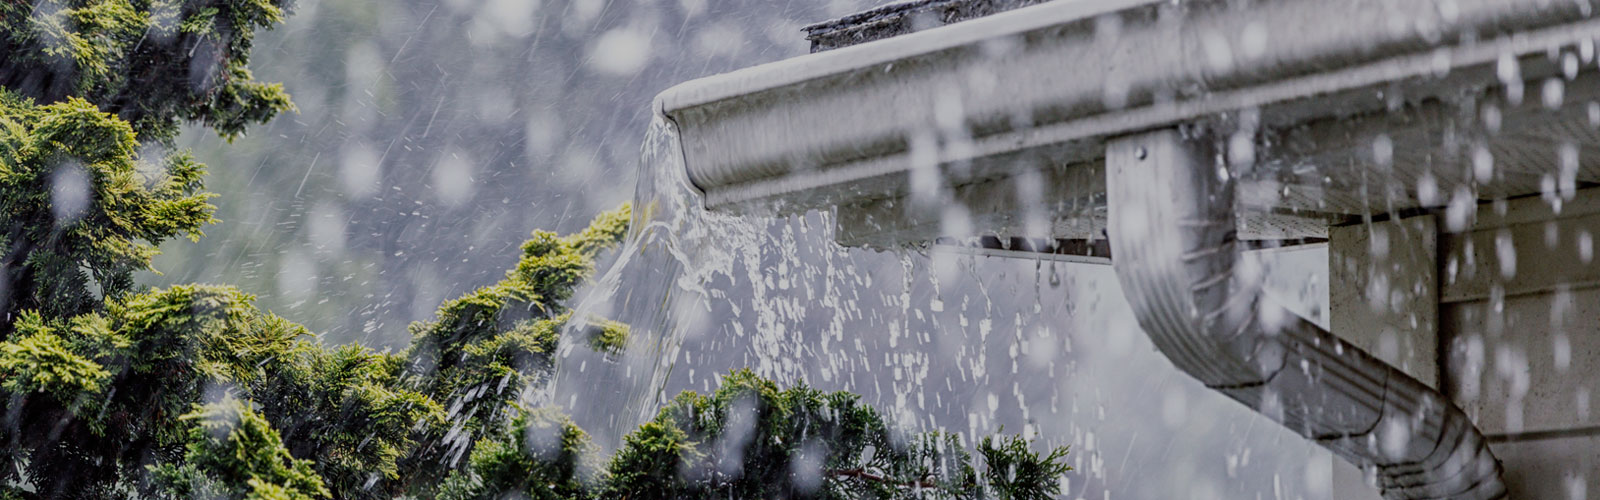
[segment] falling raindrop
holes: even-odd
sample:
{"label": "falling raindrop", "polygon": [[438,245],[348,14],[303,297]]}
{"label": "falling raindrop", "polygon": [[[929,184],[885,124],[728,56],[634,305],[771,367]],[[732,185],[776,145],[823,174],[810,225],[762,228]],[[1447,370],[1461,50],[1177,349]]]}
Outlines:
{"label": "falling raindrop", "polygon": [[1542,89],[1543,103],[1547,109],[1555,110],[1559,110],[1564,101],[1564,82],[1558,78],[1549,78],[1544,81]]}
{"label": "falling raindrop", "polygon": [[88,209],[93,195],[89,173],[82,167],[74,162],[57,167],[51,178],[50,191],[50,207],[57,224],[64,225],[76,220]]}

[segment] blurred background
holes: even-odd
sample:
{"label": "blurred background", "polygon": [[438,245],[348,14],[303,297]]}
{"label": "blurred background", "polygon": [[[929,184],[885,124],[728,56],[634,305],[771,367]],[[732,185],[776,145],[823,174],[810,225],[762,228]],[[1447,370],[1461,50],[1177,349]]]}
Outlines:
{"label": "blurred background", "polygon": [[629,200],[652,95],[678,82],[807,53],[802,25],[869,7],[866,0],[767,2],[711,0],[300,0],[286,25],[260,35],[251,66],[261,81],[282,82],[300,108],[229,144],[204,129],[187,130],[181,141],[212,167],[208,187],[224,196],[217,199],[219,223],[197,244],[167,244],[150,283],[232,282],[259,295],[262,305],[293,318],[334,341],[359,341],[377,346],[404,346],[406,323],[430,316],[441,300],[499,280],[519,254],[517,247],[534,228],[568,232],[584,227],[593,215]]}

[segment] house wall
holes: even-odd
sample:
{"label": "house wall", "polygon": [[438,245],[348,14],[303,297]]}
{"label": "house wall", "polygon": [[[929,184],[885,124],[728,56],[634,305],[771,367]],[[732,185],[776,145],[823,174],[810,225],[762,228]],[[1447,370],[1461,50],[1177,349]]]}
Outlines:
{"label": "house wall", "polygon": [[1589,401],[1600,386],[1600,263],[1594,262],[1593,236],[1600,235],[1600,189],[1588,189],[1561,203],[1559,209],[1537,196],[1483,205],[1470,232],[1439,235],[1438,273],[1440,278],[1439,335],[1445,391],[1479,424],[1505,468],[1512,499],[1571,499],[1600,498],[1600,420]]}
{"label": "house wall", "polygon": [[[1438,226],[1436,216],[1425,215],[1400,220],[1370,221],[1352,225],[1331,227],[1328,232],[1329,321],[1332,332],[1434,388],[1439,388],[1440,370],[1438,362],[1438,292],[1436,266]],[[1332,498],[1340,500],[1381,500],[1373,478],[1342,460],[1332,460]]]}
{"label": "house wall", "polygon": [[[1329,229],[1329,312],[1334,332],[1445,392],[1473,418],[1502,462],[1511,499],[1600,499],[1600,415],[1591,399],[1600,388],[1600,263],[1595,263],[1594,237],[1600,235],[1600,188],[1579,191],[1556,210],[1552,202],[1537,196],[1483,204],[1467,232],[1449,232],[1433,214],[1401,220],[1336,227]],[[1379,499],[1360,470],[1335,460],[1332,499]]]}

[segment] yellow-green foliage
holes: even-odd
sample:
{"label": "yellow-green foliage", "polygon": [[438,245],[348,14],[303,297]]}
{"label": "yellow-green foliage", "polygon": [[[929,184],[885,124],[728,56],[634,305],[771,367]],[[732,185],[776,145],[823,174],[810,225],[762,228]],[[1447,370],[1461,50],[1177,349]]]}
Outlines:
{"label": "yellow-green foliage", "polygon": [[591,318],[589,323],[590,327],[590,345],[593,350],[614,354],[619,354],[626,348],[631,330],[628,324],[601,318]]}
{"label": "yellow-green foliage", "polygon": [[434,320],[410,325],[414,340],[408,352],[416,385],[438,400],[461,406],[452,416],[469,416],[464,426],[468,433],[454,439],[471,440],[510,415],[497,409],[519,397],[522,387],[541,382],[550,369],[560,329],[569,320],[562,304],[582,281],[594,273],[595,257],[600,251],[615,247],[626,233],[631,209],[627,205],[599,215],[585,231],[565,237],[539,230],[522,246],[523,256],[503,280],[442,304]]}
{"label": "yellow-green foliage", "polygon": [[412,325],[413,334],[417,337],[412,349],[427,349],[450,345],[463,340],[470,341],[492,334],[508,326],[508,322],[533,317],[548,318],[559,314],[560,302],[570,297],[579,282],[593,273],[595,257],[600,251],[615,247],[626,233],[630,208],[626,205],[618,209],[604,213],[597,217],[589,228],[575,235],[564,237],[545,231],[535,231],[530,239],[522,245],[523,256],[501,282],[474,291],[462,297],[445,302],[440,308],[435,320]]}
{"label": "yellow-green foliage", "polygon": [[400,462],[417,447],[418,430],[440,428],[445,424],[441,406],[432,399],[409,389],[399,376],[405,361],[394,355],[374,352],[357,344],[330,348],[300,340],[293,348],[262,364],[268,376],[245,391],[298,451],[318,458],[316,470],[344,498],[387,498],[382,488],[357,494],[358,488],[375,479],[387,482],[403,479]]}
{"label": "yellow-green foliage", "polygon": [[442,484],[437,499],[442,500],[497,499],[512,495],[538,500],[586,499],[597,484],[599,471],[595,460],[597,451],[584,432],[569,418],[551,409],[542,409],[529,412],[519,412],[517,417],[489,437],[480,440],[472,451],[468,466],[452,473]]}
{"label": "yellow-green foliage", "polygon": [[[419,347],[402,354],[379,353],[358,345],[325,347],[301,327],[255,307],[253,296],[228,287],[189,285],[120,295],[89,312],[63,317],[24,310],[0,345],[0,403],[0,413],[25,416],[3,439],[12,440],[0,455],[0,471],[26,462],[31,482],[44,485],[51,495],[96,497],[131,487],[113,474],[107,484],[74,481],[57,483],[52,479],[137,464],[176,446],[195,446],[197,418],[181,419],[195,405],[229,393],[248,403],[292,456],[313,458],[305,465],[339,498],[390,498],[403,493],[430,494],[449,469],[466,466],[468,454],[483,464],[498,445],[480,453],[473,447],[486,432],[505,432],[508,425],[549,423],[551,413],[532,418],[515,403],[532,384],[547,380],[566,313],[545,317],[563,306],[539,297],[569,296],[577,281],[592,271],[595,252],[617,242],[601,240],[625,232],[610,228],[561,239],[529,252],[503,282],[446,304],[438,315],[447,320],[417,326]],[[229,499],[271,494],[296,495],[293,485],[257,481],[216,491],[229,479],[185,459],[161,463],[162,468]],[[584,442],[582,432],[564,422],[562,442]],[[576,272],[574,278],[528,283],[526,276],[554,276]],[[604,220],[626,220],[626,207]],[[466,318],[485,318],[483,325]]]}
{"label": "yellow-green foliage", "polygon": [[64,403],[71,403],[81,397],[97,393],[110,377],[110,373],[98,364],[75,353],[67,340],[56,334],[55,329],[47,326],[37,312],[24,312],[16,324],[15,341],[0,344],[0,386],[10,393],[23,395],[47,394]]}
{"label": "yellow-green foliage", "polygon": [[331,493],[312,469],[312,461],[294,458],[284,447],[278,432],[260,415],[238,400],[227,398],[217,403],[201,406],[179,419],[191,423],[183,465],[168,463],[149,467],[154,479],[156,497],[178,499],[207,498],[242,498],[254,500],[310,500],[330,497]]}
{"label": "yellow-green foliage", "polygon": [[200,121],[229,139],[243,133],[247,125],[264,121],[294,107],[280,85],[255,82],[247,67],[256,29],[270,28],[283,22],[291,3],[287,0],[17,0],[0,3],[0,44],[7,52],[0,82],[14,91],[49,104],[78,96],[132,124],[147,139],[170,141],[182,121]]}
{"label": "yellow-green foliage", "polygon": [[[184,151],[159,159],[139,158],[133,132],[128,123],[100,111],[86,101],[75,98],[40,107],[5,90],[0,90],[0,220],[9,221],[0,242],[0,264],[17,288],[10,289],[11,306],[0,305],[0,313],[37,309],[47,316],[62,317],[94,309],[99,295],[114,295],[129,290],[132,272],[149,269],[158,242],[177,236],[200,237],[200,226],[212,222],[211,194],[202,192],[203,167]],[[66,206],[55,194],[75,188],[68,178],[81,178],[83,207]]]}
{"label": "yellow-green foliage", "polygon": [[849,393],[824,393],[804,386],[784,389],[743,369],[729,374],[713,395],[681,394],[666,406],[653,421],[631,435],[612,463],[608,496],[647,499],[692,498],[763,498],[805,496],[840,498],[840,494],[854,492],[868,498],[975,498],[978,486],[968,457],[952,435],[930,434],[904,440],[892,439],[890,430],[880,415]]}

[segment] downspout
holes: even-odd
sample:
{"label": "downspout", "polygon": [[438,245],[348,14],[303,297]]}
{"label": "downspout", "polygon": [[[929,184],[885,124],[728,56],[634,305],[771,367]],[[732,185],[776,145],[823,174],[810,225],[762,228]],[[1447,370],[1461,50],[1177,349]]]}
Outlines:
{"label": "downspout", "polygon": [[1112,264],[1140,323],[1155,344],[1180,370],[1363,468],[1373,467],[1385,499],[1501,499],[1507,496],[1499,465],[1481,434],[1464,413],[1439,392],[1262,296],[1259,276],[1240,260],[1241,247],[1235,237],[1234,181],[1220,157],[1216,141],[1203,131],[1166,129],[1111,139],[1106,150],[1110,240],[1116,256]]}

